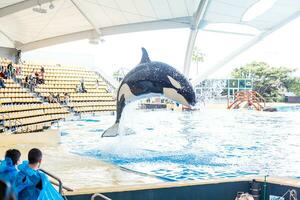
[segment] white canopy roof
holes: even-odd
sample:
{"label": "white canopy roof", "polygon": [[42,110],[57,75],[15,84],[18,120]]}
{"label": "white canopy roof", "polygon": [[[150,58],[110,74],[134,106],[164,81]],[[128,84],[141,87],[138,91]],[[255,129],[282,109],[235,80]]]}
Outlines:
{"label": "white canopy roof", "polygon": [[[95,38],[101,36],[114,34],[148,30],[170,28],[189,27],[191,18],[196,10],[200,0],[52,0],[28,0],[24,1],[16,0],[0,0],[0,31],[2,36],[0,36],[1,46],[6,46],[15,47],[24,50],[29,50],[58,43],[86,38]],[[42,3],[41,8],[47,9],[47,13],[39,13],[33,11],[33,7],[38,8],[38,3]],[[56,6],[52,9],[48,9],[51,2]]]}
{"label": "white canopy roof", "polygon": [[[300,7],[300,0],[273,0],[276,2],[266,12],[249,21],[242,21],[244,13],[259,0],[23,0],[0,0],[0,46],[13,47],[24,51],[69,41],[87,38],[95,38],[102,36],[114,34],[157,29],[180,28],[185,27],[206,29],[206,25],[210,24],[229,23],[249,26],[258,31],[257,33],[262,34],[275,28],[294,18],[299,13]],[[47,13],[42,13],[34,12],[32,8],[38,8],[40,3],[42,8],[47,9]],[[207,1],[207,7],[198,8],[203,1]],[[200,11],[202,13],[201,20],[197,21],[196,18]],[[48,8],[51,2],[56,6],[52,9]],[[224,30],[229,32],[233,32],[230,30]]]}

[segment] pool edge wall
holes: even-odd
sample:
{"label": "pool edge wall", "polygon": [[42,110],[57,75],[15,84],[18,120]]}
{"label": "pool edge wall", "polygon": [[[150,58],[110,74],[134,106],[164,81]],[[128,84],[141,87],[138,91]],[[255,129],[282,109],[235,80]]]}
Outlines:
{"label": "pool edge wall", "polygon": [[216,199],[233,200],[236,195],[236,191],[249,192],[249,181],[245,180],[243,181],[234,181],[210,183],[203,184],[187,183],[178,182],[157,184],[134,186],[130,186],[117,188],[107,188],[107,192],[105,189],[95,189],[92,193],[91,191],[84,193],[83,191],[78,194],[74,194],[70,193],[67,196],[68,200],[90,200],[92,195],[95,193],[101,193],[114,200],[141,200],[172,199],[178,199],[182,200],[189,199]]}
{"label": "pool edge wall", "polygon": [[[233,200],[238,192],[250,192],[250,182],[254,179],[261,184],[261,199],[263,199],[263,191],[264,179],[261,177],[255,177],[251,178],[232,178],[197,181],[164,183],[133,186],[125,186],[93,189],[77,191],[67,194],[68,200],[90,200],[92,195],[95,193],[101,193],[114,200],[161,200],[159,199],[173,200]],[[268,178],[266,190],[267,198],[268,200],[270,195],[282,196],[288,189],[295,189],[300,194],[300,182],[296,179]]]}
{"label": "pool edge wall", "polygon": [[20,144],[20,142],[23,144],[44,144],[50,146],[56,145],[59,144],[60,140],[60,133],[58,129],[50,129],[48,130],[44,130],[44,131],[28,133],[16,134],[4,134],[0,135],[0,142],[1,140],[0,146],[3,147],[8,147],[12,145]]}

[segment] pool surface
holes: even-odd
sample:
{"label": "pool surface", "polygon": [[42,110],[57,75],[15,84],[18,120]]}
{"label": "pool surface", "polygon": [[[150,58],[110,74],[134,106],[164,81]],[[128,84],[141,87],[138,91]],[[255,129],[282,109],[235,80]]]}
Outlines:
{"label": "pool surface", "polygon": [[208,110],[189,112],[161,111],[146,111],[127,108],[120,125],[127,125],[120,128],[122,132],[130,133],[130,135],[123,135],[113,138],[100,138],[103,131],[114,123],[115,116],[88,116],[78,120],[62,122],[60,128],[62,135],[62,146],[70,152],[103,160],[133,171],[154,175],[168,181],[205,179],[244,176],[262,175],[300,177],[300,112],[266,112],[244,111]]}
{"label": "pool surface", "polygon": [[283,112],[300,112],[300,105],[294,105],[290,106],[278,106],[274,107],[278,110],[276,111]]}

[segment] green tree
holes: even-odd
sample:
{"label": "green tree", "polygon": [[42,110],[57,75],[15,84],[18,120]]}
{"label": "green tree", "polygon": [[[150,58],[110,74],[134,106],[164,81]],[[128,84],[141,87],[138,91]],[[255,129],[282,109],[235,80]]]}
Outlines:
{"label": "green tree", "polygon": [[204,60],[204,55],[199,48],[195,46],[193,49],[192,56],[192,61],[196,63],[196,72],[198,76],[199,70],[199,62],[203,62]]}
{"label": "green tree", "polygon": [[287,87],[289,92],[293,92],[295,95],[300,96],[300,77],[294,77],[293,79],[292,77],[290,81],[287,85]]}
{"label": "green tree", "polygon": [[253,80],[253,89],[261,94],[267,101],[274,102],[282,101],[284,92],[296,87],[294,79],[291,74],[296,70],[285,67],[272,67],[264,62],[252,62],[234,70],[231,74],[233,78],[248,78]]}

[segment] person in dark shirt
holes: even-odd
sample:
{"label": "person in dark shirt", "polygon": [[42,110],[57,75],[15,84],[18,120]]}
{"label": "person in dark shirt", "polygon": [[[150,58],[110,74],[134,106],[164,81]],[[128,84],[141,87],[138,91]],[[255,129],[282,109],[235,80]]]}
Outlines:
{"label": "person in dark shirt", "polygon": [[5,67],[1,66],[0,73],[0,77],[4,78],[5,77],[4,70],[5,72]]}
{"label": "person in dark shirt", "polygon": [[9,77],[9,73],[7,67],[4,67],[2,70],[1,74],[2,78],[7,79]]}
{"label": "person in dark shirt", "polygon": [[12,62],[10,62],[7,67],[8,76],[6,77],[10,78],[14,77],[14,68],[12,64]]}
{"label": "person in dark shirt", "polygon": [[15,196],[13,192],[12,187],[10,184],[10,183],[3,181],[0,180],[0,200],[15,200]]}
{"label": "person in dark shirt", "polygon": [[5,83],[2,77],[0,75],[0,89],[3,88],[7,87],[5,85]]}

